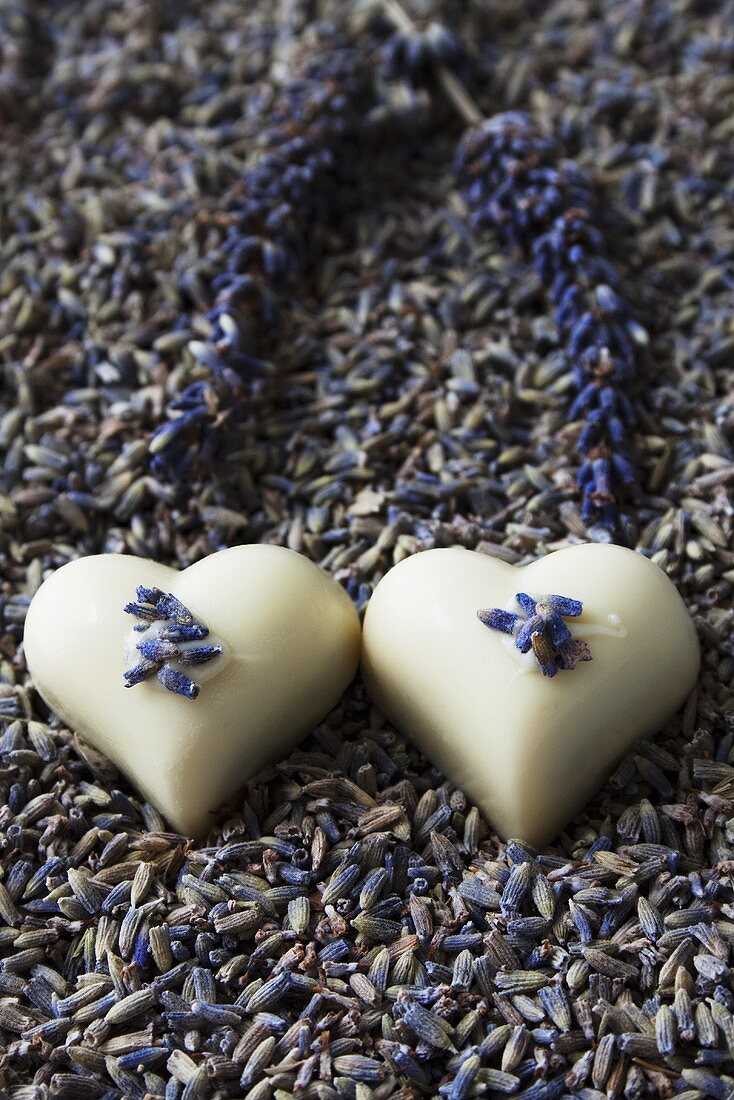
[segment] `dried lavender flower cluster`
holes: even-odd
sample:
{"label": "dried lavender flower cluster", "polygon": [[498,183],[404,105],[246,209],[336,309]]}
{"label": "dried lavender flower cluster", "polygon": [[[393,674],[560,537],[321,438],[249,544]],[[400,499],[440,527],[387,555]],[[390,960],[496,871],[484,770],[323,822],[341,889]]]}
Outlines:
{"label": "dried lavender flower cluster", "polygon": [[618,274],[607,257],[604,234],[599,228],[589,179],[573,161],[562,159],[556,142],[540,134],[529,117],[521,112],[508,112],[490,118],[468,132],[460,147],[459,170],[475,228],[496,225],[505,240],[532,254],[538,276],[548,291],[573,369],[577,392],[568,412],[569,419],[582,421],[576,445],[581,462],[577,480],[582,492],[582,518],[589,528],[608,538],[619,526],[620,504],[636,481],[630,436],[635,423],[635,410],[629,394],[637,379],[648,337],[620,291]]}
{"label": "dried lavender flower cluster", "polygon": [[175,665],[196,666],[206,664],[223,653],[222,645],[207,643],[201,644],[209,635],[209,629],[174,595],[154,587],[139,585],[136,590],[136,600],[125,604],[124,611],[139,620],[132,629],[143,636],[134,645],[139,661],[123,673],[126,687],[133,687],[155,676],[166,690],[189,699],[197,699],[201,687]]}
{"label": "dried lavender flower cluster", "polygon": [[516,594],[516,601],[522,610],[521,614],[498,608],[481,609],[477,611],[478,618],[487,627],[513,636],[515,647],[522,653],[528,653],[531,649],[543,676],[554,677],[559,670],[573,670],[578,664],[592,659],[588,645],[583,640],[574,638],[563,619],[580,617],[583,611],[582,601],[552,593],[534,598],[527,593],[521,592]]}

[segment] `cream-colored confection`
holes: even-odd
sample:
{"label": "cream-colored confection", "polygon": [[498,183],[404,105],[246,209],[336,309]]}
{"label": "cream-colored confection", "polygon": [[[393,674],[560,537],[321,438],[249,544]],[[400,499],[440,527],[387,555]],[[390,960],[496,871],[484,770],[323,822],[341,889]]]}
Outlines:
{"label": "cream-colored confection", "polygon": [[[615,763],[634,740],[654,734],[672,717],[695,684],[701,659],[694,625],[674,585],[659,568],[634,551],[610,545],[590,544],[563,549],[520,569],[483,554],[458,548],[425,551],[398,564],[378,584],[367,611],[363,635],[363,669],[368,691],[379,710],[478,804],[500,834],[538,845],[550,841],[599,788]],[[556,594],[583,601],[583,615],[564,620],[574,636],[588,643],[592,661],[544,677],[532,652],[521,654],[511,637],[486,626],[477,617],[477,610],[495,607],[520,613],[514,595],[520,591],[531,595]]]}
{"label": "cream-colored confection", "polygon": [[[352,678],[359,660],[360,626],[356,611],[344,590],[322,570],[293,551],[269,545],[246,545],[220,551],[180,572],[148,560],[109,554],[78,559],[53,573],[34,597],[26,619],[24,646],[33,682],[51,708],[83,738],[107,755],[179,831],[198,836],[205,832],[220,804],[264,765],[282,756],[330,710]],[[206,643],[221,645],[223,653],[204,665],[184,669],[200,686],[199,698],[191,699],[167,691],[155,677],[125,688],[122,674],[136,662],[134,626],[137,620],[122,610],[141,584],[173,593],[211,631]]]}

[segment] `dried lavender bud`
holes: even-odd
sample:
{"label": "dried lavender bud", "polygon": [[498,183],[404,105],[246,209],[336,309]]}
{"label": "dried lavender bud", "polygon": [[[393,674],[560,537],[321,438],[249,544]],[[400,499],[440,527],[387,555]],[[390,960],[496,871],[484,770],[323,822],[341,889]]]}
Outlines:
{"label": "dried lavender bud", "polygon": [[629,394],[639,374],[647,338],[629,303],[620,295],[618,275],[605,253],[605,239],[595,222],[596,212],[589,181],[572,161],[561,159],[556,142],[540,134],[526,114],[510,112],[495,116],[473,128],[466,134],[459,152],[458,167],[475,229],[494,224],[506,239],[532,255],[538,275],[548,292],[573,370],[577,392],[568,412],[570,420],[582,420],[576,447],[581,463],[578,474],[584,522],[606,540],[619,525],[619,504],[636,480],[629,436],[636,418]]}

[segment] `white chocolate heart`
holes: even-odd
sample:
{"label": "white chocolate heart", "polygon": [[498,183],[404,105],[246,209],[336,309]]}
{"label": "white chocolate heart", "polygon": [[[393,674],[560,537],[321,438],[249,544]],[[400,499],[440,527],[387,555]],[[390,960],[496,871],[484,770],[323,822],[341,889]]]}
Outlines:
{"label": "white chocolate heart", "polygon": [[[310,561],[290,550],[268,545],[244,545],[220,551],[180,572],[149,560],[109,554],[78,559],[59,569],[41,586],[28,611],[24,640],[26,657],[35,685],[51,708],[86,740],[106,754],[165,816],[174,828],[197,837],[206,831],[219,804],[266,764],[283,755],[327,713],[352,679],[359,661],[360,625],[356,611],[343,588]],[[205,641],[222,643],[224,653],[209,663],[185,671],[200,685],[200,695],[193,700],[167,691],[154,677],[127,689],[122,674],[131,665],[131,631],[137,620],[122,611],[141,583],[174,593],[212,633]]]}
{"label": "white chocolate heart", "polygon": [[[363,633],[363,672],[373,703],[466,793],[473,798],[501,834],[538,845],[549,842],[598,789],[615,763],[634,740],[654,734],[675,713],[697,680],[700,656],[694,625],[674,585],[659,568],[631,549],[590,543],[561,550],[520,569],[480,553],[458,548],[425,551],[403,561],[382,578],[368,606]],[[583,602],[583,615],[566,621],[574,637],[587,641],[593,660],[550,677],[543,676],[532,652],[521,654],[511,637],[482,624],[476,611],[493,607],[519,612],[515,593],[564,595]]]}

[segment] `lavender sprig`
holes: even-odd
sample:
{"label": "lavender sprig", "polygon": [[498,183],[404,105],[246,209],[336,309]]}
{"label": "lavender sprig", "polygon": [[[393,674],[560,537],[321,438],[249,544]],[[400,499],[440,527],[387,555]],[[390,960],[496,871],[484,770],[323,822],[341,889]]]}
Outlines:
{"label": "lavender sprig", "polygon": [[575,447],[582,462],[578,474],[584,522],[606,540],[619,527],[621,502],[637,478],[629,438],[636,419],[629,393],[639,375],[647,334],[620,293],[617,273],[606,255],[604,235],[595,223],[595,207],[588,179],[573,161],[561,159],[556,142],[540,134],[526,114],[510,111],[482,122],[467,133],[459,152],[459,172],[476,228],[494,224],[508,240],[533,256],[539,278],[547,288],[574,372],[577,394],[568,411],[569,419],[583,422]]}
{"label": "lavender sprig", "polygon": [[[373,74],[362,51],[344,47],[312,60],[285,89],[255,164],[246,171],[236,197],[226,212],[229,224],[222,252],[223,266],[209,284],[217,299],[207,315],[212,325],[211,338],[188,345],[203,374],[168,402],[169,419],[153,432],[150,445],[152,471],[159,477],[172,479],[180,489],[191,471],[205,468],[217,454],[226,429],[237,422],[237,414],[269,369],[262,352],[278,333],[283,302],[292,276],[303,269],[316,230],[330,227],[337,209],[343,209],[342,185],[354,158],[355,140],[374,101]],[[199,300],[206,292],[198,286],[190,292]]]}
{"label": "lavender sprig", "polygon": [[579,617],[584,609],[581,601],[558,595],[548,594],[535,599],[526,593],[520,592],[515,597],[524,614],[518,614],[499,608],[477,610],[477,616],[485,626],[513,636],[516,648],[524,654],[532,650],[544,676],[553,677],[560,670],[573,670],[579,663],[592,660],[587,643],[574,638],[563,619]]}
{"label": "lavender sprig", "polygon": [[195,666],[207,663],[223,653],[222,646],[213,644],[195,645],[210,635],[208,628],[194,617],[190,610],[176,597],[157,588],[140,585],[136,589],[136,600],[125,604],[124,611],[140,620],[133,629],[138,632],[147,633],[155,623],[164,624],[156,628],[155,633],[142,638],[135,647],[142,660],[124,672],[125,686],[132,687],[154,676],[168,691],[195,700],[200,692],[200,686],[179,669],[173,667],[173,663]]}

